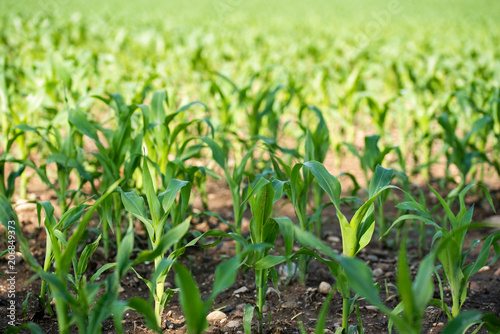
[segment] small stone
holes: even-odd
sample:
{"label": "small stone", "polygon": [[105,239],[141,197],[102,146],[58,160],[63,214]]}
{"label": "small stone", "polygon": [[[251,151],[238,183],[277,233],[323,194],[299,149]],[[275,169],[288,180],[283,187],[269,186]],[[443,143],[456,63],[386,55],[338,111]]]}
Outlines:
{"label": "small stone", "polygon": [[170,282],[166,281],[164,284],[164,288],[169,289],[173,288],[172,287],[172,284]]}
{"label": "small stone", "polygon": [[243,312],[246,306],[246,304],[244,303],[240,304],[239,303],[236,307],[236,310],[239,311]]}
{"label": "small stone", "polygon": [[489,266],[484,266],[477,271],[479,272],[483,272],[487,271],[491,269]]}
{"label": "small stone", "polygon": [[383,275],[384,273],[382,269],[381,268],[377,268],[375,269],[374,269],[372,273],[374,277],[378,277]]}
{"label": "small stone", "polygon": [[232,320],[227,323],[226,327],[236,329],[234,328],[238,328],[240,325],[240,323],[238,321]]}
{"label": "small stone", "polygon": [[120,292],[118,293],[122,293],[126,290],[124,288],[120,286],[118,291]]}
{"label": "small stone", "polygon": [[325,282],[321,282],[319,286],[318,291],[322,294],[326,295],[327,294],[331,291],[331,285],[329,283]]}
{"label": "small stone", "polygon": [[267,305],[264,305],[262,309],[262,312],[267,312],[268,310],[268,309]]}
{"label": "small stone", "polygon": [[332,243],[339,243],[341,241],[339,237],[335,236],[329,236],[328,238],[327,236],[327,241],[331,242]]}
{"label": "small stone", "polygon": [[469,285],[470,291],[477,292],[481,290],[481,289],[478,283],[471,281],[473,282],[469,282]]}
{"label": "small stone", "polygon": [[364,307],[367,308],[365,309],[372,311],[376,311],[379,309],[375,306],[369,305]]}
{"label": "small stone", "polygon": [[249,290],[246,286],[242,286],[242,287],[234,291],[233,294],[234,295],[241,293],[244,293],[249,291]]}
{"label": "small stone", "polygon": [[226,314],[220,311],[214,311],[209,314],[208,313],[207,318],[206,316],[207,321],[211,322],[216,321],[220,321],[227,318]]}
{"label": "small stone", "polygon": [[278,293],[274,288],[270,287],[267,289],[266,296],[271,294],[274,293],[278,294]]}
{"label": "small stone", "polygon": [[333,334],[333,332],[329,329],[324,329],[324,333],[327,334]]}
{"label": "small stone", "polygon": [[494,272],[495,277],[496,276],[500,276],[500,268],[498,269]]}
{"label": "small stone", "polygon": [[484,220],[485,222],[497,225],[500,225],[500,215],[494,215],[489,217]]}
{"label": "small stone", "polygon": [[227,322],[227,318],[222,318],[224,319],[220,320],[220,324],[223,325]]}
{"label": "small stone", "polygon": [[379,258],[375,255],[371,254],[367,256],[367,259],[375,262],[379,260]]}
{"label": "small stone", "polygon": [[172,312],[173,311],[169,310],[166,315],[166,317],[171,317],[172,316]]}

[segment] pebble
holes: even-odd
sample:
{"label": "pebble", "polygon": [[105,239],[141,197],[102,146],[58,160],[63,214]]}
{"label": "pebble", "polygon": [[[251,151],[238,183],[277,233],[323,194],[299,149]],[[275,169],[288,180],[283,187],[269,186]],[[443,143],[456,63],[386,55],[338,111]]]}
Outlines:
{"label": "pebble", "polygon": [[231,328],[237,328],[241,325],[240,324],[238,321],[232,320],[233,321],[229,321],[226,326],[226,327]]}
{"label": "pebble", "polygon": [[331,290],[331,285],[328,283],[323,281],[323,282],[320,283],[318,290],[320,293],[325,295],[329,293]]}
{"label": "pebble", "polygon": [[122,293],[126,290],[124,288],[120,286],[118,291],[120,292],[118,293]]}
{"label": "pebble", "polygon": [[496,224],[500,224],[500,215],[493,215],[495,216],[491,216],[485,219],[484,221],[489,223]]}
{"label": "pebble", "polygon": [[367,256],[367,259],[375,262],[379,260],[379,258],[375,255],[371,254]]}
{"label": "pebble", "polygon": [[274,293],[278,294],[278,293],[274,288],[270,287],[269,287],[266,292],[266,296],[271,294]]}
{"label": "pebble", "polygon": [[489,266],[484,266],[477,271],[479,272],[483,272],[487,271],[491,269]]}
{"label": "pebble", "polygon": [[236,307],[236,310],[239,311],[243,312],[246,306],[246,304],[244,303],[240,304],[239,303]]}
{"label": "pebble", "polygon": [[374,277],[378,277],[383,275],[384,273],[382,269],[381,268],[377,268],[375,269],[374,269],[372,273]]}
{"label": "pebble", "polygon": [[207,315],[206,319],[209,321],[220,321],[227,318],[226,314],[220,311],[214,311]]}
{"label": "pebble", "polygon": [[364,307],[367,308],[365,309],[372,311],[376,311],[379,309],[375,306],[369,305]]}
{"label": "pebble", "polygon": [[477,292],[481,290],[481,289],[478,283],[476,282],[471,281],[469,284],[470,291]]}
{"label": "pebble", "polygon": [[494,272],[495,277],[496,276],[500,276],[500,268],[498,269]]}
{"label": "pebble", "polygon": [[327,239],[327,241],[334,243],[338,243],[342,240],[339,237],[335,236],[328,236]]}
{"label": "pebble", "polygon": [[236,294],[248,292],[250,290],[245,286],[243,286],[233,292],[233,295],[237,295]]}

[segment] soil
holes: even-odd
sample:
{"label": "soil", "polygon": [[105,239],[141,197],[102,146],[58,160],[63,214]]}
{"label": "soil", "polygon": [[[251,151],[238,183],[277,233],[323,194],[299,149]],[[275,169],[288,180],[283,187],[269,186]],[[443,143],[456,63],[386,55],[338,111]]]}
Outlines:
{"label": "soil", "polygon": [[[285,280],[279,280],[277,290],[269,289],[267,296],[267,311],[264,318],[272,320],[265,322],[264,333],[299,333],[299,322],[302,321],[307,331],[313,331],[326,296],[318,291],[320,283],[325,282],[334,285],[335,279],[324,265],[312,260],[305,284],[294,278],[288,285]],[[219,295],[213,305],[213,310],[222,310],[228,318],[211,324],[208,333],[243,333],[243,309],[245,304],[255,304],[255,291],[254,274],[252,270],[242,270],[233,286]],[[44,333],[58,333],[56,317],[50,317],[39,310],[35,295],[40,291],[40,279],[30,280],[32,273],[19,255],[17,264],[16,287],[17,324],[33,321],[41,327]],[[210,294],[216,266],[226,258],[234,254],[234,244],[228,239],[216,247],[207,249],[190,247],[178,261],[189,267],[198,284],[203,298],[207,298]],[[383,246],[374,239],[358,256],[380,275],[375,278],[381,287],[380,295],[391,309],[399,303],[394,286],[397,251],[389,245]],[[469,294],[462,310],[475,309],[500,316],[500,261],[489,267],[485,267],[472,277]],[[29,240],[32,253],[40,263],[44,261],[46,233],[38,223],[35,204],[19,200],[15,206],[24,234]],[[222,181],[209,180],[207,187],[209,195],[209,210],[216,212],[230,222],[232,218],[232,204],[229,190]],[[384,314],[369,306],[363,299],[359,303],[364,333],[387,333],[388,320]],[[185,333],[186,329],[178,298],[175,295],[164,311],[163,318],[164,333]],[[324,222],[323,235],[324,242],[340,253],[342,248],[340,228],[331,207],[324,211],[323,218]],[[130,271],[121,283],[122,288],[121,298],[126,299],[136,296],[148,300],[148,290],[145,284]],[[436,307],[428,307],[425,317],[423,333],[440,333],[447,321],[446,315]],[[478,193],[467,197],[468,206],[475,202],[474,221],[495,220],[499,218]],[[341,324],[342,312],[342,298],[336,293],[329,308],[325,332],[332,333]],[[126,333],[150,333],[142,317],[131,311],[124,314],[123,324]],[[34,177],[30,181],[28,190],[30,200],[50,200],[55,204],[57,198]],[[212,218],[193,219],[192,230],[205,231],[210,228],[226,229],[225,225]],[[338,166],[326,166],[335,176],[340,171],[349,170],[362,179],[363,175],[355,162],[344,161]],[[415,274],[420,260],[416,243],[410,243],[408,247],[411,272]],[[107,262],[99,251],[89,261],[87,272],[88,277]],[[494,177],[489,185],[496,208],[496,212],[500,212],[500,197],[498,177]],[[496,229],[470,229],[467,237],[466,244],[489,234]],[[438,202],[425,185],[413,185],[415,195],[420,187],[424,193],[430,207]],[[290,204],[282,200],[275,215],[295,216]],[[151,274],[153,264],[141,264],[135,268],[138,273],[147,277]],[[394,217],[398,214],[392,198],[385,205],[387,217]],[[6,315],[8,303],[6,291],[0,291],[0,311]],[[112,321],[108,319],[103,325],[103,333],[116,333]],[[141,226],[137,223],[137,241],[147,245]],[[175,287],[172,271],[167,278],[166,287]],[[196,198],[193,205],[194,210],[201,210],[201,200]],[[26,314],[21,314],[23,301],[28,300]],[[342,185],[346,184],[344,191],[348,195],[348,179],[341,179]],[[352,314],[349,320],[350,324],[357,324],[356,314]],[[243,223],[247,230],[250,217],[247,212]],[[416,229],[410,232],[413,241],[418,239]],[[445,301],[451,305],[449,293],[445,288]],[[6,266],[7,262],[4,257],[0,262],[2,272]],[[1,321],[0,328],[2,332],[7,328],[7,322]],[[439,299],[439,291],[435,283],[435,297]],[[234,293],[242,287],[248,288],[245,292]],[[343,211],[347,216],[350,209],[344,206]],[[472,253],[472,258],[479,251],[477,246]],[[254,316],[253,330],[258,329]],[[426,247],[433,236],[429,234]],[[1,250],[6,245],[1,240]],[[478,333],[487,333],[483,328]],[[0,288],[4,289],[5,282]],[[97,224],[97,217],[93,224]]]}

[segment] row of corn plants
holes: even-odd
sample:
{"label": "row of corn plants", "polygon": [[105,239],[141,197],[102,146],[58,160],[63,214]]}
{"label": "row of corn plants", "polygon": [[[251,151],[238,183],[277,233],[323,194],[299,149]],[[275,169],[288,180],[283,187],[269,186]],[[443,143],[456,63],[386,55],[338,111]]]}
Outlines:
{"label": "row of corn plants", "polygon": [[[235,281],[237,272],[251,269],[255,272],[256,302],[245,309],[244,329],[251,332],[253,316],[256,331],[263,333],[265,320],[264,313],[268,283],[278,287],[276,267],[284,262],[291,272],[296,266],[301,283],[306,283],[310,261],[320,261],[329,267],[342,301],[342,324],[337,333],[363,332],[359,303],[362,298],[388,316],[390,331],[394,326],[401,333],[421,332],[423,315],[428,304],[442,308],[449,320],[446,331],[452,333],[464,332],[472,325],[483,326],[493,333],[500,331],[499,319],[492,315],[460,311],[467,299],[469,278],[487,263],[492,248],[495,254],[488,265],[493,265],[500,254],[500,234],[496,232],[474,242],[470,249],[463,250],[468,230],[473,227],[473,207],[468,209],[464,198],[473,185],[466,185],[466,176],[471,168],[468,156],[481,157],[467,146],[471,137],[482,133],[492,123],[488,117],[477,120],[463,140],[451,131],[453,124],[445,114],[439,119],[450,146],[445,155],[462,171],[460,183],[444,198],[430,186],[445,214],[442,218],[413,197],[406,183],[405,159],[398,147],[392,146],[379,150],[379,136],[366,137],[364,152],[351,145],[346,145],[359,159],[366,180],[358,180],[346,172],[356,186],[350,197],[342,197],[341,182],[323,166],[331,141],[327,122],[319,108],[303,106],[295,123],[302,143],[293,150],[279,144],[279,134],[260,133],[261,125],[256,125],[247,138],[234,148],[221,142],[207,107],[198,101],[171,112],[168,96],[163,90],[152,94],[151,104],[127,104],[121,95],[98,96],[112,111],[113,117],[103,122],[94,121],[90,114],[75,108],[66,108],[67,122],[64,129],[19,124],[12,128],[1,166],[21,166],[12,171],[3,186],[0,198],[3,209],[2,220],[9,236],[8,220],[17,220],[11,206],[15,179],[29,168],[57,195],[58,215],[51,202],[37,202],[38,219],[47,233],[45,255],[41,262],[33,256],[21,229],[16,225],[23,255],[37,280],[41,280],[41,290],[37,295],[41,311],[56,318],[60,333],[69,333],[76,327],[82,333],[100,333],[104,319],[112,318],[117,332],[123,332],[122,319],[124,311],[131,308],[143,315],[149,328],[161,332],[163,311],[177,292],[189,332],[202,333],[207,327],[206,316],[219,293],[230,287]],[[368,266],[355,256],[377,236],[382,240],[394,238],[390,231],[396,227],[402,231],[396,285],[401,302],[393,311],[382,303]],[[178,261],[189,247],[214,247],[224,239],[233,240],[237,246],[234,256],[217,267],[211,295],[204,301],[189,270]],[[206,199],[203,215],[193,212],[193,194],[205,198],[207,177],[225,180],[231,193],[233,217],[223,217],[207,210]],[[423,257],[416,277],[412,279],[407,266],[405,221],[417,221],[434,231],[428,254]],[[26,134],[37,136],[50,152],[45,164],[9,156],[12,147]],[[335,211],[342,238],[342,250],[332,250],[321,241],[324,219],[322,211],[330,205]],[[125,301],[119,297],[120,281],[128,274],[134,274],[148,286],[150,300],[134,297]],[[214,216],[229,226],[229,233],[214,229],[201,234],[193,229],[191,221],[204,215]],[[277,88],[268,89],[251,112],[270,118],[270,110],[287,107],[274,101]],[[102,242],[108,262],[95,272],[90,272],[86,265]],[[141,221],[148,248],[136,250],[133,226],[136,221]],[[277,201],[291,202],[296,217],[276,217]],[[385,217],[384,204],[389,197],[397,199],[398,217]],[[324,328],[333,293],[328,296],[318,319],[317,333]],[[381,167],[390,151],[397,154],[399,170]],[[140,275],[133,267],[146,262],[154,262],[149,276]],[[173,268],[177,289],[164,289],[164,283]],[[8,329],[9,334],[27,328],[34,332],[42,332],[35,323]],[[242,225],[244,213],[250,214],[249,235],[243,233]],[[441,291],[446,284],[451,290],[452,304],[448,305]],[[490,206],[495,207],[486,188],[478,184]],[[357,326],[349,326],[348,319],[355,310],[358,320]],[[470,259],[471,249],[481,244],[481,249],[476,259]],[[439,284],[440,298],[433,298],[435,280]],[[345,203],[353,209],[354,215],[348,220]],[[276,245],[277,239],[283,240],[283,249]],[[456,150],[466,155],[455,159]],[[50,163],[56,168],[51,176]],[[452,212],[458,202],[459,212]]]}

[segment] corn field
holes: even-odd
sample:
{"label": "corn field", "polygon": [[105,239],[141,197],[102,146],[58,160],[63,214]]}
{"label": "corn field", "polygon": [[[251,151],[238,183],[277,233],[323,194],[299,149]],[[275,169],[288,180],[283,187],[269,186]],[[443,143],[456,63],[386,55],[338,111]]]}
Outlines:
{"label": "corn field", "polygon": [[488,0],[388,1],[289,1],[191,0],[180,3],[169,1],[1,1],[0,6],[0,306],[4,314],[0,329],[6,333],[338,333],[500,333],[500,220],[500,80],[500,3]]}

